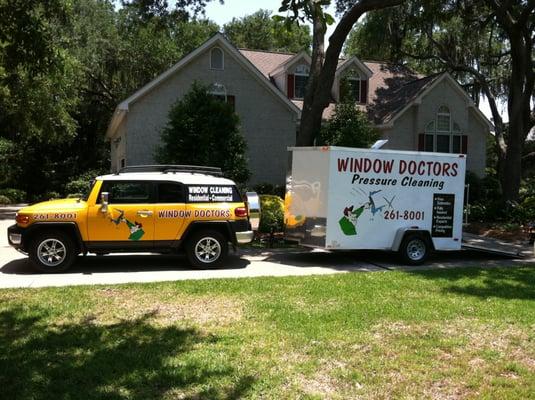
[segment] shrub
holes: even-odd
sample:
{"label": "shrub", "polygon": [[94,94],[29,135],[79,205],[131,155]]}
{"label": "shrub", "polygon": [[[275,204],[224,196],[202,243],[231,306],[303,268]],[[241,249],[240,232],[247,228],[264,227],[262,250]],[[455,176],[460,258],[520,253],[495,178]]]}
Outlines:
{"label": "shrub", "polygon": [[267,233],[282,232],[284,227],[284,202],[280,197],[272,195],[260,195],[261,215],[259,230],[262,233]]}
{"label": "shrub", "polygon": [[514,207],[512,212],[513,220],[516,222],[523,224],[531,222],[535,222],[535,196],[531,196],[525,198],[522,202]]}
{"label": "shrub", "polygon": [[501,186],[498,179],[492,175],[487,175],[483,178],[480,178],[475,174],[470,171],[467,171],[465,184],[469,185],[469,189],[468,200],[470,204],[489,201],[487,199],[497,199],[501,198]]}
{"label": "shrub", "polygon": [[521,197],[524,198],[535,196],[535,177],[530,177],[523,180],[522,179],[521,186],[519,192]]}
{"label": "shrub", "polygon": [[189,92],[172,106],[168,116],[169,120],[167,125],[161,132],[161,147],[157,149],[155,157],[159,162],[165,164],[172,163],[220,167],[226,175],[239,183],[246,182],[250,174],[247,164],[246,153],[246,143],[239,129],[239,119],[232,106],[209,93],[209,88],[195,81]]}
{"label": "shrub", "polygon": [[8,188],[4,189],[0,189],[0,195],[9,198],[11,203],[21,203],[25,201],[26,201],[27,195],[23,190]]}
{"label": "shrub", "polygon": [[273,195],[278,196],[283,198],[285,194],[285,186],[281,185],[274,185],[270,183],[260,183],[254,186],[253,187],[253,191],[260,195]]}
{"label": "shrub", "polygon": [[90,188],[90,184],[91,180],[98,176],[102,172],[95,170],[90,170],[81,174],[77,177],[73,179],[65,185],[65,192],[68,196],[66,197],[82,197],[88,193]]}
{"label": "shrub", "polygon": [[365,113],[357,109],[353,102],[344,102],[336,105],[333,117],[326,123],[322,127],[316,143],[319,145],[344,146],[348,147],[367,148],[380,138],[379,132],[368,119]]}
{"label": "shrub", "polygon": [[501,200],[487,201],[481,201],[474,203],[469,204],[468,208],[469,212],[468,221],[471,222],[477,221],[482,222],[511,221],[512,219],[511,209],[505,206]]}
{"label": "shrub", "polygon": [[11,199],[4,195],[0,195],[0,205],[7,205],[12,203]]}
{"label": "shrub", "polygon": [[46,201],[58,199],[62,198],[62,195],[61,197],[60,193],[54,191],[50,191],[43,194],[36,196],[35,196],[34,200],[37,201]]}

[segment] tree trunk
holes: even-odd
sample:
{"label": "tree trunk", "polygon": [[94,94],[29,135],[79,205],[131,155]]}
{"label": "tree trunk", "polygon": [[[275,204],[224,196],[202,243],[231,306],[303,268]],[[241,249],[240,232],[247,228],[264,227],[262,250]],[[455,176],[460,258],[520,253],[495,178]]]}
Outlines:
{"label": "tree trunk", "polygon": [[529,0],[519,12],[512,4],[504,3],[499,3],[495,0],[488,0],[489,5],[495,10],[497,20],[506,34],[511,46],[511,74],[509,80],[508,107],[509,122],[506,152],[505,156],[503,174],[501,178],[503,197],[505,201],[514,202],[518,201],[522,172],[522,153],[525,141],[530,130],[533,126],[533,121],[531,117],[530,102],[534,92],[535,78],[533,56],[533,43],[532,30],[529,21],[535,7],[535,1]]}
{"label": "tree trunk", "polygon": [[313,51],[312,64],[306,94],[304,100],[299,132],[296,142],[297,146],[310,146],[314,144],[314,140],[321,128],[323,110],[329,105],[331,97],[331,91],[339,58],[344,42],[353,26],[364,13],[372,10],[385,8],[401,4],[404,0],[361,0],[350,8],[343,16],[329,40],[329,45],[324,57],[323,45],[325,32],[324,20],[322,21],[323,14],[316,10],[313,14]]}
{"label": "tree trunk", "polygon": [[316,91],[315,89],[318,85],[325,57],[324,46],[324,42],[326,27],[322,19],[322,13],[321,6],[316,4],[313,9],[313,13],[312,17],[313,21],[313,46],[310,72],[304,99],[299,134],[296,141],[296,146],[310,146],[314,144],[314,140],[318,133],[321,127],[323,108],[319,109],[318,104],[315,100],[316,96]]}

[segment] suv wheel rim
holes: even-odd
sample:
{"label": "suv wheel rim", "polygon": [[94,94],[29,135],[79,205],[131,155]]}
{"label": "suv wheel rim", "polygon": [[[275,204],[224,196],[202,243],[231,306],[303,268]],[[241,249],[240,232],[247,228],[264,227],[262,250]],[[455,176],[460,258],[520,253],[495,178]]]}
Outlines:
{"label": "suv wheel rim", "polygon": [[418,261],[422,259],[425,255],[426,249],[426,247],[423,241],[419,239],[412,239],[407,245],[407,254],[410,259],[414,261]]}
{"label": "suv wheel rim", "polygon": [[195,247],[195,255],[198,260],[204,263],[209,263],[213,262],[217,260],[221,254],[221,245],[217,240],[212,237],[204,237],[198,241]]}
{"label": "suv wheel rim", "polygon": [[40,243],[37,249],[37,255],[40,262],[46,266],[50,267],[54,267],[60,265],[65,259],[67,253],[65,245],[57,239],[46,239]]}

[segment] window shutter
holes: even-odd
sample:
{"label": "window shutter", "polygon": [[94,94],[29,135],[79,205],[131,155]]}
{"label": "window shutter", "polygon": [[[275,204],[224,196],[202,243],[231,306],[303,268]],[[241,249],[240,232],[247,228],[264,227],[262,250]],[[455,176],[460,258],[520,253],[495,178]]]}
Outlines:
{"label": "window shutter", "polygon": [[288,74],[287,77],[287,92],[288,98],[294,98],[294,75],[292,74]]}
{"label": "window shutter", "polygon": [[422,133],[418,135],[418,151],[424,151],[425,149],[425,135],[426,134]]}
{"label": "window shutter", "polygon": [[361,87],[360,88],[360,103],[366,104],[367,102],[368,83],[368,81],[366,80],[361,80],[360,83]]}
{"label": "window shutter", "polygon": [[227,97],[227,102],[230,106],[231,105],[232,108],[235,112],[235,96],[231,95],[230,95],[228,96]]}
{"label": "window shutter", "polygon": [[461,153],[463,154],[467,154],[468,139],[467,135],[462,135],[461,144]]}

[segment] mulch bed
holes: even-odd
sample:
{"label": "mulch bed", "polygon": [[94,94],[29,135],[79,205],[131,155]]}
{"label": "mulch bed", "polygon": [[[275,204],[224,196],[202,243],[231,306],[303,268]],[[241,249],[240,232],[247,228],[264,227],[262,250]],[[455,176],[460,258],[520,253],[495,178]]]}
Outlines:
{"label": "mulch bed", "polygon": [[475,222],[462,227],[465,232],[512,242],[525,241],[530,240],[530,235],[527,228],[519,225],[512,226],[510,225],[503,225],[495,223],[485,223]]}

